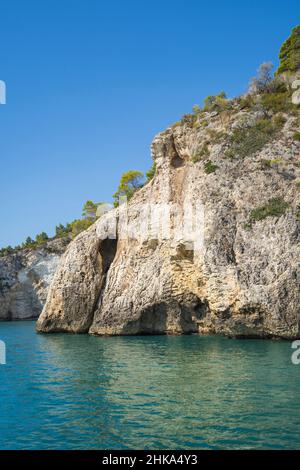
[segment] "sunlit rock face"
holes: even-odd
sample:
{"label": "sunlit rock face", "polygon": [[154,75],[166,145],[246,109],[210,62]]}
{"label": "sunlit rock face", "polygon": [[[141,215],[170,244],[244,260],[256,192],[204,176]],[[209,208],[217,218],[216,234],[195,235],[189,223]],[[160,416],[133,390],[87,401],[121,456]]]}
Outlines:
{"label": "sunlit rock face", "polygon": [[[200,116],[195,124],[181,123],[170,128],[153,139],[152,152],[157,168],[155,177],[132,198],[129,203],[104,215],[89,229],[77,237],[69,246],[62,258],[49,290],[46,304],[37,324],[38,332],[87,332],[96,335],[175,334],[219,334],[242,337],[268,337],[299,338],[300,274],[299,262],[300,204],[300,143],[292,137],[300,129],[297,116],[287,115],[281,129],[259,149],[242,157],[228,157],[233,130],[253,125],[261,117],[261,111],[244,111],[237,104],[234,109],[225,113],[207,112],[204,119]],[[271,204],[280,205],[279,209]]]}
{"label": "sunlit rock face", "polygon": [[292,90],[295,90],[292,95],[292,103],[295,105],[300,105],[300,79],[298,78],[292,82]]}
{"label": "sunlit rock face", "polygon": [[0,320],[21,320],[37,318],[40,314],[45,303],[48,289],[58,265],[60,258],[66,247],[66,242],[63,240],[54,240],[49,242],[44,246],[37,249],[25,249],[16,253],[0,258]]}

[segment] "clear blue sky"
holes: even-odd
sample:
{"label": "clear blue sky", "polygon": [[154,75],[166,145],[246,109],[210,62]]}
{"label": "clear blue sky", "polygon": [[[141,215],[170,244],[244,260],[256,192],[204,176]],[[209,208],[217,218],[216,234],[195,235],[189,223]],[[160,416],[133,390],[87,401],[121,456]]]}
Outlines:
{"label": "clear blue sky", "polygon": [[300,23],[300,0],[275,1],[271,0],[217,0],[211,1],[189,0],[116,0],[112,1],[92,0],[2,0],[0,4],[1,27],[0,32],[0,79],[5,81],[7,86],[7,104],[0,107],[0,136],[1,178],[0,193],[1,217],[0,246],[18,244],[26,238],[44,230],[52,236],[56,223],[64,223],[80,216],[84,200],[110,201],[122,172],[131,169],[147,170],[151,166],[150,145],[153,136],[178,119],[206,96],[224,90],[231,96],[242,93],[261,62],[270,60],[277,64],[279,46],[289,34],[292,27]]}

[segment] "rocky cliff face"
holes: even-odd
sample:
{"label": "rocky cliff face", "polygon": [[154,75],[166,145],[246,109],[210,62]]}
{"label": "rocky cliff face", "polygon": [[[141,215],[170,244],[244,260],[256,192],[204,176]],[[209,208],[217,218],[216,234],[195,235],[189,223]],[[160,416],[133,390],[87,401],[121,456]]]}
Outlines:
{"label": "rocky cliff face", "polygon": [[[231,336],[296,338],[300,336],[300,269],[299,265],[300,245],[300,143],[294,136],[299,130],[299,112],[296,108],[292,113],[265,112],[260,106],[246,110],[237,99],[226,111],[203,112],[185,119],[157,136],[151,147],[157,170],[154,179],[136,193],[129,203],[105,215],[87,231],[81,234],[72,242],[63,256],[50,288],[46,304],[37,324],[38,332],[87,332],[97,335],[158,334],[179,334],[183,333],[222,334]],[[189,227],[185,230],[180,230],[184,224]]]}
{"label": "rocky cliff face", "polygon": [[45,303],[48,288],[58,264],[60,258],[66,247],[66,240],[59,239],[50,241],[42,247],[35,249],[25,249],[16,253],[0,258],[0,320],[20,320],[36,318],[39,316]]}

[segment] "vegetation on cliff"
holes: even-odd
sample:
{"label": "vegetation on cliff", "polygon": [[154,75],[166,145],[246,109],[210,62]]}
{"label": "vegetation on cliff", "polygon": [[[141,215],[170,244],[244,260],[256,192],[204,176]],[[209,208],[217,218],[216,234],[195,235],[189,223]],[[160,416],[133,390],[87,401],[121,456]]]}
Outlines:
{"label": "vegetation on cliff", "polygon": [[291,34],[289,38],[284,42],[281,48],[279,57],[280,59],[280,64],[278,69],[276,73],[277,75],[283,73],[292,74],[300,70],[300,24],[293,29]]}
{"label": "vegetation on cliff", "polygon": [[114,200],[114,206],[117,208],[123,199],[130,200],[134,193],[144,185],[144,176],[142,172],[135,170],[130,170],[122,175],[121,178],[120,183],[116,191],[113,196]]}
{"label": "vegetation on cliff", "polygon": [[[202,164],[204,173],[213,174],[219,170],[219,162],[214,161],[213,150],[218,145],[221,149],[221,159],[228,160],[239,160],[253,155],[259,152],[279,134],[290,116],[295,118],[295,128],[293,134],[294,141],[299,143],[300,139],[299,125],[300,121],[298,105],[293,104],[292,99],[293,90],[291,84],[284,76],[300,70],[300,26],[296,26],[289,37],[282,46],[280,52],[280,66],[274,75],[272,72],[273,64],[267,61],[259,67],[257,76],[252,79],[247,94],[229,100],[224,90],[216,95],[205,98],[203,107],[195,105],[192,112],[183,116],[181,120],[174,124],[172,128],[192,129],[199,132],[199,144],[190,157],[190,161],[196,164]],[[71,240],[94,223],[102,213],[98,208],[106,204],[98,203],[88,200],[84,205],[82,211],[82,217],[64,225],[60,224],[56,226],[54,238],[65,238]],[[130,200],[135,193],[154,177],[156,170],[155,162],[146,174],[136,170],[131,170],[122,174],[117,190],[113,195],[113,206],[117,208],[123,199]],[[50,239],[46,233],[42,232],[33,239],[28,236],[25,242],[14,248],[10,246],[0,249],[0,257],[27,248],[34,248],[45,245]],[[261,169],[269,169],[277,167],[281,162],[281,158],[262,159]],[[233,128],[232,124],[241,113],[243,116]],[[219,127],[212,125],[214,119],[219,119]],[[258,208],[259,213],[267,213],[262,208]],[[256,212],[251,217],[252,223],[256,218]],[[272,214],[274,207],[271,203]]]}
{"label": "vegetation on cliff", "polygon": [[71,239],[76,237],[79,233],[87,229],[97,218],[96,213],[92,211],[92,206],[97,208],[99,204],[96,204],[91,201],[87,201],[83,207],[83,219],[77,219],[65,225],[61,224],[61,223],[55,227],[55,233],[54,237],[50,237],[44,232],[36,235],[35,239],[32,239],[29,235],[23,243],[14,247],[10,246],[5,247],[0,250],[0,257],[15,253],[21,250],[26,249],[33,249],[38,248],[44,246],[51,240],[59,238],[64,238],[67,240],[71,241]]}
{"label": "vegetation on cliff", "polygon": [[[103,202],[96,203],[91,200],[87,200],[82,209],[82,218],[73,220],[73,221],[64,225],[60,223],[55,228],[55,233],[54,237],[50,237],[44,232],[36,235],[35,239],[32,239],[29,235],[23,243],[14,247],[8,246],[0,249],[0,257],[15,253],[24,249],[34,249],[45,245],[48,241],[59,238],[63,238],[70,241],[93,224],[101,215],[111,208],[110,204]],[[122,198],[129,200],[137,190],[141,188],[144,184],[152,179],[156,170],[155,162],[146,174],[146,179],[141,171],[133,170],[128,171],[122,174],[118,188],[113,196],[114,202],[114,206],[117,207],[122,200]]]}

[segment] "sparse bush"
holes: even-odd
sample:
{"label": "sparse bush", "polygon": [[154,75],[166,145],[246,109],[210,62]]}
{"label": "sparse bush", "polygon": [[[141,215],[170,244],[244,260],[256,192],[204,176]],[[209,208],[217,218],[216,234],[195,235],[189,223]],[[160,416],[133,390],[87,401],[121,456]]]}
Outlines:
{"label": "sparse bush", "polygon": [[210,112],[213,111],[223,111],[229,108],[229,102],[226,97],[226,93],[223,91],[218,95],[214,96],[212,95],[205,98],[204,103],[204,111]]}
{"label": "sparse bush", "polygon": [[224,155],[226,159],[233,160],[238,156],[235,149],[231,148],[230,148],[226,150]]}
{"label": "sparse bush", "polygon": [[263,94],[261,100],[263,108],[267,111],[270,111],[275,113],[284,112],[288,112],[293,106],[292,102],[290,98],[290,94],[287,92],[283,92],[285,93],[267,93]]}
{"label": "sparse bush", "polygon": [[279,159],[266,160],[268,159],[263,159],[261,163],[262,163],[262,168],[265,169],[269,169],[276,165],[280,164],[282,161],[282,159],[278,158]]}
{"label": "sparse bush", "polygon": [[49,239],[48,235],[44,232],[41,233],[37,235],[35,240],[38,245],[41,245],[46,243]]}
{"label": "sparse bush", "polygon": [[273,78],[269,85],[268,90],[269,93],[276,93],[274,94],[281,93],[285,93],[289,91],[289,89],[286,83],[281,79],[276,77],[277,78]]}
{"label": "sparse bush", "polygon": [[30,237],[27,237],[25,242],[23,243],[23,247],[26,248],[34,246],[35,244],[34,240],[29,236]]}
{"label": "sparse bush", "polygon": [[278,129],[283,128],[283,126],[284,126],[286,122],[286,118],[281,114],[276,115],[273,119],[273,121],[275,125]]}
{"label": "sparse bush", "polygon": [[266,204],[252,210],[250,216],[250,222],[254,222],[263,220],[268,217],[279,217],[285,213],[289,205],[285,200],[279,197],[277,198],[273,198],[269,200]]}
{"label": "sparse bush", "polygon": [[192,157],[192,162],[195,163],[196,163],[207,158],[208,158],[209,154],[210,154],[207,141],[196,151],[196,152]]}
{"label": "sparse bush", "polygon": [[264,93],[269,91],[269,88],[273,78],[272,77],[271,71],[274,65],[270,62],[266,62],[262,64],[261,64],[258,70],[258,76],[251,79],[249,90],[250,93],[259,94]]}
{"label": "sparse bush", "polygon": [[227,135],[222,131],[218,131],[214,129],[208,129],[207,132],[209,136],[210,142],[212,145],[220,143],[225,137]]}
{"label": "sparse bush", "polygon": [[72,233],[72,237],[75,238],[78,234],[82,232],[91,226],[94,222],[94,220],[90,219],[80,219],[76,220],[71,223]]}
{"label": "sparse bush", "polygon": [[178,127],[182,125],[182,122],[180,121],[175,122],[172,126],[173,128]]}
{"label": "sparse bush", "polygon": [[242,110],[247,109],[252,109],[255,104],[254,96],[249,93],[239,98],[239,103],[240,107]]}
{"label": "sparse bush", "polygon": [[197,116],[194,114],[185,114],[181,119],[181,124],[183,125],[187,125],[189,127],[193,127],[197,119]]}
{"label": "sparse bush", "polygon": [[150,181],[154,176],[156,172],[156,162],[153,162],[152,166],[151,167],[146,173],[147,181]]}
{"label": "sparse bush", "polygon": [[293,136],[293,139],[300,142],[300,132],[295,132]]}
{"label": "sparse bush", "polygon": [[210,174],[215,172],[219,167],[209,160],[204,164],[204,170],[206,174]]}
{"label": "sparse bush", "polygon": [[202,110],[200,106],[196,104],[197,105],[194,105],[192,109],[193,109],[194,114],[199,115],[202,111]]}
{"label": "sparse bush", "polygon": [[14,248],[9,245],[10,246],[5,247],[1,249],[0,250],[0,257],[6,256],[14,252]]}
{"label": "sparse bush", "polygon": [[66,226],[62,225],[64,224],[60,224],[55,227],[55,236],[58,238],[64,238],[68,236],[71,231],[71,226],[70,224],[66,224]]}
{"label": "sparse bush", "polygon": [[276,132],[280,130],[282,126],[277,122],[266,119],[259,119],[254,125],[244,128],[239,128],[235,129],[229,138],[229,142],[230,148],[225,153],[226,158],[234,158],[238,157],[243,158],[251,155],[259,151],[269,142]]}

